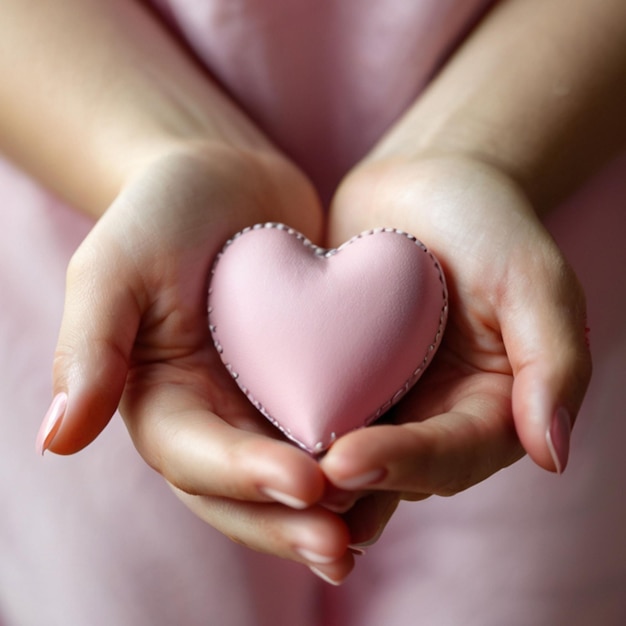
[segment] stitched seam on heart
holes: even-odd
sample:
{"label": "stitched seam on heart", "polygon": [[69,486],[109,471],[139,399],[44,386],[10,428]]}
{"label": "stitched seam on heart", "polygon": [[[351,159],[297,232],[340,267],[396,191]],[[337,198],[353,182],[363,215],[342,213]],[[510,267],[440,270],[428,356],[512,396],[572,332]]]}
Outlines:
{"label": "stitched seam on heart", "polygon": [[[447,321],[448,305],[448,294],[443,270],[432,252],[416,237],[402,230],[390,227],[373,229],[358,234],[337,248],[326,249],[314,244],[301,233],[283,223],[267,222],[247,227],[232,236],[225,244],[216,257],[211,270],[211,277],[215,273],[217,265],[225,252],[236,240],[250,231],[271,228],[281,230],[294,237],[307,247],[311,248],[315,254],[329,258],[360,239],[381,232],[393,233],[405,236],[427,254],[437,271],[442,290],[443,302],[439,318],[439,324],[433,340],[429,345],[423,360],[410,376],[394,394],[394,395],[363,421],[363,428],[378,419],[400,400],[417,382],[437,351]],[[304,450],[316,454],[321,454],[336,440],[336,433],[331,433],[329,442],[317,442],[312,449],[296,438],[291,431],[269,413],[260,401],[256,400],[248,388],[239,381],[239,375],[223,357],[224,350],[217,336],[217,327],[210,322],[212,309],[209,305],[208,311],[210,331],[212,335],[214,345],[227,370],[251,403],[264,417],[286,436]],[[209,296],[213,293],[209,287]]]}

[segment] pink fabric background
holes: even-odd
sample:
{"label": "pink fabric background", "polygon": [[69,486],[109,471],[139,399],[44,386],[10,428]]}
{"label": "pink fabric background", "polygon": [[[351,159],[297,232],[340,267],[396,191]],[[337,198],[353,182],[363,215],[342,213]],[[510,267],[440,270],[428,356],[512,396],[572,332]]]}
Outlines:
{"label": "pink fabric background", "polygon": [[[33,438],[50,399],[50,364],[62,308],[64,269],[70,255],[90,227],[89,221],[67,208],[6,162],[0,162],[0,305],[0,503],[0,624],[7,626],[39,625],[142,626],[219,624],[223,626],[372,626],[422,623],[437,626],[620,626],[626,623],[626,500],[623,495],[626,460],[622,447],[626,437],[626,251],[626,155],[601,173],[549,219],[552,231],[578,271],[587,290],[595,376],[573,437],[571,464],[563,477],[549,476],[525,460],[460,496],[403,505],[379,543],[369,550],[344,588],[329,588],[299,566],[249,552],[228,541],[188,513],[134,451],[119,419],[86,451],[72,458],[35,457]],[[419,91],[486,2],[453,0],[320,2],[316,0],[232,1],[171,0],[158,3],[220,80],[267,130],[304,165],[328,196],[339,176],[373,141]]]}
{"label": "pink fabric background", "polygon": [[226,1],[152,0],[184,35],[211,72],[273,139],[305,168],[327,200],[344,171],[361,156],[416,96],[469,27],[494,0],[384,0],[345,0],[335,1],[301,0],[232,0]]}

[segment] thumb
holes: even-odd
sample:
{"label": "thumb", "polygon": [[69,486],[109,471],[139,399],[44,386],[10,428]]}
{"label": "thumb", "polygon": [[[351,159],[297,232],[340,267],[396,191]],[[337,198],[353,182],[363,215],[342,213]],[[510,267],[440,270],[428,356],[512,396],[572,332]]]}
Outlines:
{"label": "thumb", "polygon": [[585,333],[586,318],[584,294],[572,270],[562,258],[551,264],[552,270],[529,274],[527,289],[516,289],[515,301],[509,309],[511,313],[502,324],[504,340],[514,372],[513,399],[513,411],[517,432],[522,444],[532,459],[543,468],[561,473],[567,465],[571,430],[591,377],[591,359]]}
{"label": "thumb", "polygon": [[40,428],[36,443],[37,451],[42,454],[47,449],[59,454],[69,454],[79,451],[98,436],[117,409],[127,376],[130,356],[140,319],[140,312],[137,300],[124,276],[120,255],[116,256],[111,248],[93,245],[93,230],[74,255],[68,266],[64,310],[53,366],[53,378],[54,398]]}

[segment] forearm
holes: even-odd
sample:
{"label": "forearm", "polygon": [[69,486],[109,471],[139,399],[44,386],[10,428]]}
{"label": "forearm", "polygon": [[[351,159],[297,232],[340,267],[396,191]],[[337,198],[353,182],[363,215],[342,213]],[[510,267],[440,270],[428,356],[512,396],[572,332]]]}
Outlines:
{"label": "forearm", "polygon": [[520,185],[540,212],[547,210],[622,145],[626,136],[626,3],[620,0],[507,0],[497,6],[446,65],[428,89],[371,154],[370,159],[402,157],[416,158],[447,156],[476,159],[501,170]]}
{"label": "forearm", "polygon": [[4,0],[0,30],[0,150],[76,206],[97,216],[105,210],[131,171],[140,163],[179,144],[215,141],[239,147],[269,149],[269,143],[219,90],[190,56],[142,4],[133,0],[56,0],[52,2],[37,2],[33,0]]}

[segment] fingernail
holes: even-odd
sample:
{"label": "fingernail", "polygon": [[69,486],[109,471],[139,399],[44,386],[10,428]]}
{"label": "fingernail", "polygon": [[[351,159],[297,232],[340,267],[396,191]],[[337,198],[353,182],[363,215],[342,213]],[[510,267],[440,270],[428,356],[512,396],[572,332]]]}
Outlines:
{"label": "fingernail", "polygon": [[324,508],[334,513],[341,514],[345,513],[353,507],[358,498],[356,494],[352,493],[348,493],[337,496],[330,497],[319,503]]}
{"label": "fingernail", "polygon": [[354,504],[354,500],[343,504],[325,502],[327,503],[319,503],[322,507],[333,513],[339,514],[343,514],[347,512],[351,509]]}
{"label": "fingernail", "polygon": [[546,434],[546,438],[547,444],[558,474],[562,474],[567,464],[569,455],[571,431],[571,419],[568,411],[564,408],[559,408],[555,413]]}
{"label": "fingernail", "polygon": [[338,487],[348,490],[355,490],[370,486],[381,481],[386,475],[386,470],[382,469],[375,469],[360,475],[333,482]]}
{"label": "fingernail", "polygon": [[323,555],[308,549],[304,548],[296,548],[296,552],[304,559],[310,563],[321,565],[329,564],[335,561],[337,557],[332,557],[327,555]]}
{"label": "fingernail", "polygon": [[331,585],[336,586],[340,586],[343,581],[337,581],[331,578],[319,569],[315,567],[309,567],[310,571],[321,579],[325,582]]}
{"label": "fingernail", "polygon": [[38,454],[43,455],[58,432],[67,408],[67,393],[61,392],[55,396],[43,420],[38,432],[36,440],[36,450]]}
{"label": "fingernail", "polygon": [[308,508],[309,504],[306,502],[295,497],[275,489],[266,487],[263,487],[259,489],[265,496],[277,502],[294,509],[301,510]]}
{"label": "fingernail", "polygon": [[357,556],[362,556],[366,554],[366,553],[365,549],[355,545],[349,545],[348,548],[351,553]]}

